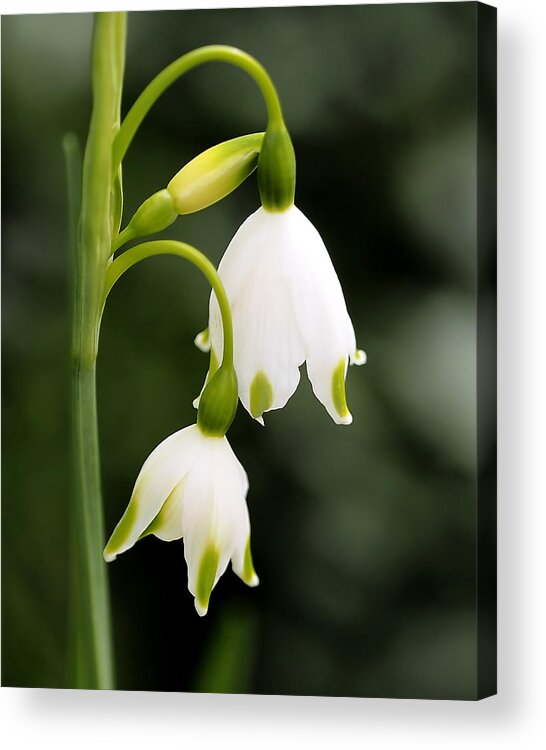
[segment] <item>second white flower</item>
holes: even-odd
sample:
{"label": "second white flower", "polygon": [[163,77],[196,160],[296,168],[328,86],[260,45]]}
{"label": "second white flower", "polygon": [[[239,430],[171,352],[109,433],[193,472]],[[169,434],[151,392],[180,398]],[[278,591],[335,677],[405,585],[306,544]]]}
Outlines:
{"label": "second white flower", "polygon": [[[234,332],[234,364],[238,379],[240,400],[253,417],[263,423],[263,412],[282,408],[296,390],[300,376],[299,367],[305,362],[314,393],[337,424],[351,424],[352,418],[345,398],[345,378],[348,364],[364,364],[365,354],[357,350],[354,329],[348,313],[340,283],[324,243],[317,230],[298,208],[293,205],[283,212],[271,212],[261,207],[245,221],[234,236],[221,261],[218,271],[226,290],[232,311]],[[218,305],[212,293],[209,311],[210,343],[215,353],[222,352],[222,328]]]}

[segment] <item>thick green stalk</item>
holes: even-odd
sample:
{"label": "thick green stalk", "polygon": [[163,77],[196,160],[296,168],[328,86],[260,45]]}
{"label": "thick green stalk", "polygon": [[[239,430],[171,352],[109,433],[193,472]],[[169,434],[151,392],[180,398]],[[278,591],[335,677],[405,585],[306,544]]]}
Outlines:
{"label": "thick green stalk", "polygon": [[116,192],[112,176],[112,142],[118,128],[123,70],[125,31],[125,13],[97,13],[95,19],[92,53],[93,108],[83,167],[82,196],[73,290],[72,385],[73,453],[75,486],[76,558],[78,590],[77,599],[77,687],[109,689],[114,685],[112,657],[110,607],[106,567],[101,556],[104,542],[96,402],[96,363],[99,329],[104,286],[113,233],[119,210],[120,184]]}

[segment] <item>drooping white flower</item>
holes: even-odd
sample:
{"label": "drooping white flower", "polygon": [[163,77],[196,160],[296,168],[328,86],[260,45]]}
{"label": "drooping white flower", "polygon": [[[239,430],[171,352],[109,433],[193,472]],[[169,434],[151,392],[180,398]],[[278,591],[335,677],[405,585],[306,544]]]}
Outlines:
{"label": "drooping white flower", "polygon": [[[341,286],[327,250],[317,230],[296,206],[291,205],[287,210],[276,212],[260,208],[247,219],[235,234],[220,263],[218,271],[226,290],[232,311],[234,336],[234,364],[238,379],[240,400],[251,415],[263,424],[262,413],[283,407],[296,389],[300,378],[299,367],[305,362],[314,393],[337,424],[349,424],[353,421],[345,397],[345,379],[348,363],[362,365],[366,360],[365,353],[356,349],[355,332],[347,310]],[[209,310],[210,343],[215,354],[222,351],[222,327],[217,301],[212,293]],[[201,348],[208,342],[202,335],[196,342]]]}
{"label": "drooping white flower", "polygon": [[211,437],[204,434],[196,424],[175,433],[163,441],[149,456],[138,475],[129,505],[105,547],[104,558],[109,563],[145,535],[152,534],[165,541],[184,538],[184,552],[188,570],[188,588],[195,598],[196,611],[202,616],[207,612],[210,594],[231,559],[234,572],[249,586],[257,586],[258,580],[253,565],[250,547],[250,526],[246,498],[248,487],[247,475],[232,450],[226,437]]}

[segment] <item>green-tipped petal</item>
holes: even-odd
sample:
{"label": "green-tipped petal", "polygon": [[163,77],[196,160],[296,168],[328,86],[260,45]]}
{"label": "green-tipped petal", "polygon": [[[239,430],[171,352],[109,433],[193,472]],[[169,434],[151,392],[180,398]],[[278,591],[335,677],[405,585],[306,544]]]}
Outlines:
{"label": "green-tipped petal", "polygon": [[273,389],[269,380],[263,371],[259,371],[255,376],[250,386],[250,412],[252,417],[259,420],[266,411],[270,409],[273,402]]}
{"label": "green-tipped petal", "polygon": [[250,541],[250,537],[249,536],[245,549],[242,574],[241,578],[248,586],[254,587],[258,585],[259,581],[258,577],[255,571],[252,557]]}
{"label": "green-tipped petal", "polygon": [[250,587],[254,587],[259,584],[259,580],[254,568],[251,549],[250,535],[248,535],[245,542],[245,536],[241,541],[232,557],[232,567],[234,571],[243,582]]}
{"label": "green-tipped petal", "polygon": [[345,382],[345,378],[347,366],[346,360],[342,359],[334,370],[332,378],[332,399],[334,407],[338,415],[341,424],[352,424],[352,416],[348,408],[346,397]]}
{"label": "green-tipped petal", "polygon": [[195,599],[195,606],[196,610],[200,616],[204,616],[207,612],[211,593],[215,583],[220,557],[219,551],[214,543],[209,543],[205,549],[200,561],[196,584]]}
{"label": "green-tipped petal", "polygon": [[153,451],[145,462],[137,478],[128,507],[113,532],[103,552],[104,559],[108,562],[113,561],[117,555],[131,548],[151,524],[160,512],[161,508],[176,486],[181,482],[191,466],[200,435],[197,425],[193,425],[177,432],[166,439]]}
{"label": "green-tipped petal", "polygon": [[115,528],[103,551],[103,557],[106,562],[111,562],[116,559],[118,553],[127,543],[133,530],[136,521],[138,517],[138,510],[136,501],[132,500],[129,504],[122,517]]}

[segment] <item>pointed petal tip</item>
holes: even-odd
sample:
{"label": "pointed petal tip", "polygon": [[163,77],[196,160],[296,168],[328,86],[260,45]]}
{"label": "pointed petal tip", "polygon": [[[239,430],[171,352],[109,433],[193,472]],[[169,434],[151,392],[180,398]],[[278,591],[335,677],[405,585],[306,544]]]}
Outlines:
{"label": "pointed petal tip", "polygon": [[206,353],[210,351],[211,344],[209,332],[208,327],[195,336],[194,341],[195,346],[201,351]]}
{"label": "pointed petal tip", "polygon": [[194,603],[197,612],[201,618],[207,613],[211,593],[216,581],[216,574],[218,567],[220,556],[219,550],[214,542],[210,542],[205,548],[202,553],[196,580],[196,586],[189,589],[195,593]]}
{"label": "pointed petal tip", "polygon": [[264,371],[260,370],[256,374],[250,386],[249,402],[249,412],[254,419],[264,426],[263,418],[263,414],[270,409],[273,403],[273,388],[269,379]]}
{"label": "pointed petal tip", "polygon": [[367,361],[367,355],[365,351],[358,348],[351,357],[350,361],[352,365],[360,366],[365,364]]}
{"label": "pointed petal tip", "polygon": [[248,587],[256,587],[259,583],[259,579],[255,571],[252,556],[250,540],[250,535],[247,540],[242,560],[238,560],[234,559],[232,565],[234,571]]}
{"label": "pointed petal tip", "polygon": [[203,605],[198,602],[197,598],[195,598],[194,601],[195,608],[197,612],[200,617],[204,617],[207,614],[208,610],[208,604],[203,606]]}
{"label": "pointed petal tip", "polygon": [[255,421],[259,423],[262,427],[265,427],[265,423],[262,415],[257,417],[254,417]]}
{"label": "pointed petal tip", "polygon": [[117,557],[117,553],[109,552],[107,551],[107,547],[106,547],[103,552],[103,556],[104,560],[108,563],[114,561]]}
{"label": "pointed petal tip", "polygon": [[328,411],[337,424],[350,425],[353,420],[352,416],[348,408],[345,389],[345,377],[347,365],[347,361],[345,357],[339,361],[333,372],[332,378],[331,395],[333,409],[327,406]]}
{"label": "pointed petal tip", "polygon": [[353,416],[350,411],[347,410],[341,414],[339,412],[335,412],[335,414],[329,414],[337,425],[338,424],[348,425],[353,423]]}

